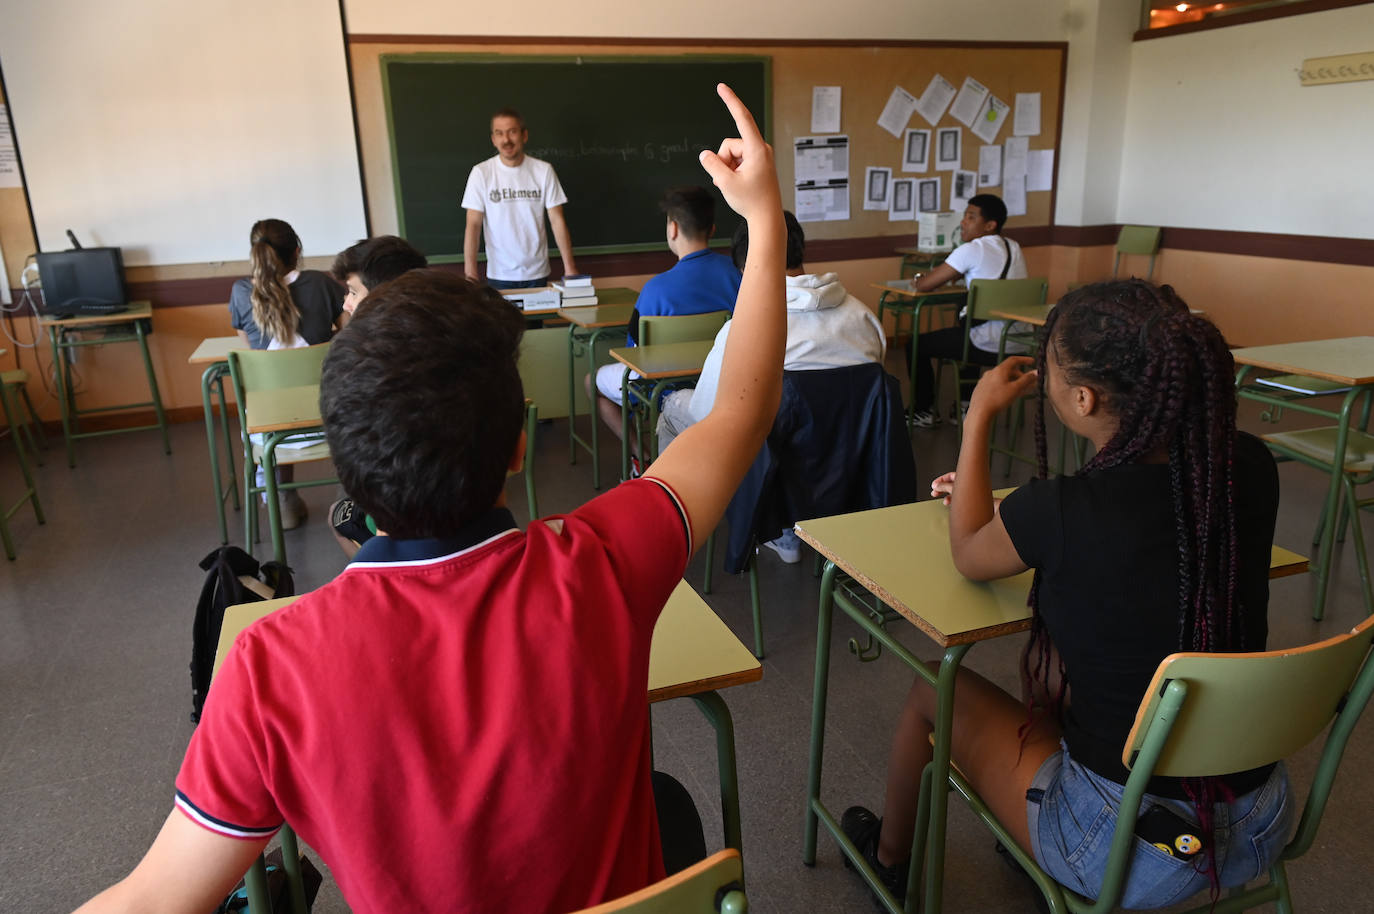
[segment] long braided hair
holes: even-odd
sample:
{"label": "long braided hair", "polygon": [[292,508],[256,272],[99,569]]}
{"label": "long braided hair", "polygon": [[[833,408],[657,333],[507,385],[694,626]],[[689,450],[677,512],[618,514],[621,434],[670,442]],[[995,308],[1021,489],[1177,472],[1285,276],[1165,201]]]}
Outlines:
{"label": "long braided hair", "polygon": [[[1172,288],[1134,279],[1097,283],[1068,293],[1049,313],[1036,361],[1041,387],[1035,426],[1036,451],[1040,478],[1048,476],[1044,388],[1048,358],[1069,384],[1090,386],[1105,399],[1105,409],[1119,421],[1115,434],[1076,474],[1082,476],[1167,453],[1176,528],[1179,584],[1177,606],[1178,650],[1207,652],[1241,650],[1246,646],[1243,619],[1237,604],[1237,543],[1233,483],[1233,457],[1236,422],[1233,360],[1220,332],[1209,320],[1193,315]],[[1040,573],[1037,569],[1029,600],[1033,612],[1032,635],[1022,659],[1023,681],[1049,689],[1052,648],[1038,608]],[[1183,782],[1205,834],[1213,833],[1213,803],[1231,797],[1222,782],[1207,777]],[[1061,710],[1067,683],[1061,664],[1052,713]],[[1207,842],[1213,892],[1218,890],[1213,841]]]}
{"label": "long braided hair", "polygon": [[281,345],[290,346],[296,337],[299,315],[285,278],[296,266],[300,241],[293,228],[285,221],[278,219],[264,219],[255,223],[250,233],[252,275],[251,280],[251,299],[253,320],[261,332],[264,341],[277,340]]}

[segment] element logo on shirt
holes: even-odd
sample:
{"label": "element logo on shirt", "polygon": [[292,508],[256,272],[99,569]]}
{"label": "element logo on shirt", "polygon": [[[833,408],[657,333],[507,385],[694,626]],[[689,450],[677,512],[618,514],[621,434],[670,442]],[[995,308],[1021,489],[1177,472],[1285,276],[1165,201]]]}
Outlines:
{"label": "element logo on shirt", "polygon": [[499,203],[505,201],[523,200],[538,201],[542,200],[542,189],[526,189],[492,188],[489,193],[489,200],[493,203]]}

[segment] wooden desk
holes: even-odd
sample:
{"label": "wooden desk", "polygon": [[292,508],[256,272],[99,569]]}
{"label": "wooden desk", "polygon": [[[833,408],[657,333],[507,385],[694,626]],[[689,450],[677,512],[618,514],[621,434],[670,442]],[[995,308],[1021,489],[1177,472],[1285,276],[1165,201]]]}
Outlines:
{"label": "wooden desk", "polygon": [[596,346],[605,338],[622,334],[629,323],[634,310],[633,302],[558,309],[558,316],[568,320],[569,414],[570,463],[575,464],[579,445],[587,449],[592,456],[592,473],[594,490],[600,488],[599,465],[599,417],[594,405],[590,412],[591,420],[590,443],[577,436],[575,425],[576,404],[579,387],[576,365],[578,354],[586,354],[587,374],[594,376],[597,369]]}
{"label": "wooden desk", "polygon": [[908,278],[922,269],[929,270],[937,266],[945,260],[950,252],[925,252],[914,246],[900,246],[893,249],[902,258],[899,269],[899,276],[904,279]]}
{"label": "wooden desk", "polygon": [[[622,481],[630,477],[629,415],[632,404],[631,393],[647,408],[650,439],[653,453],[657,453],[656,430],[660,396],[670,383],[698,376],[713,345],[713,340],[705,340],[623,348],[614,348],[609,351],[610,356],[623,364],[621,413],[622,421]],[[647,394],[632,382],[641,381],[654,381]],[[641,426],[641,453],[645,468],[651,461],[643,447]]]}
{"label": "wooden desk", "polygon": [[[1284,408],[1335,420],[1335,427],[1265,435],[1266,445],[1282,458],[1292,459],[1329,473],[1329,483],[1319,536],[1313,618],[1323,618],[1337,529],[1336,522],[1343,490],[1348,501],[1354,501],[1353,483],[1346,479],[1358,463],[1357,457],[1374,449],[1374,437],[1366,433],[1374,384],[1374,337],[1363,336],[1243,348],[1231,351],[1238,368],[1236,382],[1239,396],[1271,407],[1264,418],[1276,418]],[[1317,398],[1246,382],[1253,368],[1310,378],[1338,386],[1341,399],[1338,409],[1320,406]],[[1361,528],[1355,523],[1353,530],[1366,613],[1374,613],[1374,595],[1371,591]],[[1318,454],[1304,445],[1314,437],[1331,436],[1330,452]],[[1357,402],[1362,403],[1358,420],[1351,419]]]}
{"label": "wooden desk", "polygon": [[[905,317],[910,316],[911,340],[911,353],[909,368],[909,390],[914,401],[922,310],[935,309],[945,313],[956,312],[967,301],[967,290],[963,287],[948,285],[925,292],[914,291],[907,280],[895,280],[882,283],[871,283],[871,287],[881,291],[878,304],[878,318],[881,324],[885,311],[892,311],[894,315],[894,336],[900,336]],[[912,409],[908,403],[909,414]]]}
{"label": "wooden desk", "polygon": [[[241,509],[233,454],[234,450],[223,380],[228,373],[228,351],[249,348],[238,335],[203,339],[188,359],[188,365],[206,365],[201,380],[201,394],[211,466],[212,484],[221,536],[221,544],[228,544],[228,533],[224,502],[226,494],[232,494],[235,511]],[[226,459],[230,469],[227,493],[222,478],[213,412],[213,395],[216,391],[218,395]]]}
{"label": "wooden desk", "polygon": [[[279,491],[276,478],[277,450],[288,438],[308,432],[323,432],[319,406],[319,384],[296,387],[273,389],[245,396],[242,406],[245,418],[245,435],[262,434],[261,465],[263,469],[266,502],[273,543],[273,553],[276,561],[286,563],[286,552],[280,514]],[[323,441],[297,455],[299,461],[328,458],[328,447]],[[329,485],[335,480],[312,481],[301,485]],[[248,535],[247,542],[251,544],[252,538]]]}
{"label": "wooden desk", "polygon": [[[648,684],[648,702],[653,703],[684,697],[693,699],[716,731],[719,775],[723,808],[724,844],[742,850],[734,733],[730,712],[716,690],[760,680],[763,674],[761,664],[684,580],[674,589],[657,622],[651,645]],[[298,598],[293,597],[230,606],[225,612],[214,667],[215,674],[236,637],[252,623]]]}
{"label": "wooden desk", "polygon": [[[64,438],[69,467],[75,467],[74,439],[104,436],[160,428],[165,453],[171,453],[166,419],[146,339],[153,309],[148,301],[132,302],[126,311],[113,314],[56,318],[39,315],[39,326],[48,330],[54,366],[62,366],[56,375]],[[64,350],[124,342],[138,342],[152,399],[148,401],[81,410],[77,409],[71,378],[71,364],[64,356]],[[80,416],[148,406],[154,407],[157,422],[149,425],[115,428],[91,432],[74,431]],[[77,332],[116,325],[127,325],[122,333],[109,333],[93,339],[78,339],[70,335]]]}
{"label": "wooden desk", "polygon": [[[925,890],[923,912],[938,914],[941,904],[950,745],[955,677],[964,654],[977,642],[1028,630],[1032,611],[1025,605],[1034,571],[990,582],[972,582],[956,571],[949,553],[948,510],[938,499],[918,503],[798,522],[796,534],[827,559],[821,587],[803,862],[815,864],[818,825],[824,822],[854,866],[867,867],[857,849],[845,838],[836,817],[821,803],[820,790],[833,606],[838,604],[845,613],[936,689],[938,700],[928,806],[916,818],[927,825],[926,833],[914,836],[908,896],[915,890],[924,859]],[[875,621],[871,608],[856,603],[834,585],[840,569],[945,650],[939,670],[934,673],[885,630],[886,621]],[[1304,556],[1272,546],[1270,578],[1300,573],[1307,568]],[[888,908],[895,913],[902,909],[889,897]]]}
{"label": "wooden desk", "polygon": [[[20,510],[25,502],[31,502],[38,524],[44,524],[45,520],[20,436],[20,425],[23,416],[18,412],[18,403],[11,400],[8,386],[0,383],[0,405],[3,409],[9,423],[10,435],[16,454],[25,486],[24,494],[17,501],[0,512],[0,541],[8,559],[12,561],[16,559],[17,553],[8,528],[8,520]],[[7,355],[7,350],[0,346],[0,356]]]}
{"label": "wooden desk", "polygon": [[1014,309],[990,309],[988,313],[993,318],[1011,321],[1018,321],[1038,327],[1043,327],[1047,321],[1048,314],[1055,304],[1051,303],[1044,305]]}

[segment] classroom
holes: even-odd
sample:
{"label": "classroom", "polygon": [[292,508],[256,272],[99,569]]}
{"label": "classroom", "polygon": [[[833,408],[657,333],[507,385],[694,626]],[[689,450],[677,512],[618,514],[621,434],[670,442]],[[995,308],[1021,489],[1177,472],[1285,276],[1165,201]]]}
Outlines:
{"label": "classroom", "polygon": [[[303,242],[304,267],[327,271],[335,254],[364,236],[409,233],[418,217],[399,200],[386,68],[408,55],[491,55],[512,60],[693,57],[767,59],[768,138],[775,148],[785,207],[794,207],[792,139],[809,134],[812,87],[839,84],[851,184],[860,188],[866,166],[887,166],[900,179],[901,142],[875,123],[896,85],[918,96],[932,73],[984,79],[997,93],[1040,92],[1043,126],[1030,148],[1053,151],[1053,178],[1006,227],[1054,302],[1074,285],[1110,275],[1122,225],[1162,226],[1153,274],[1216,324],[1232,348],[1374,335],[1374,189],[1368,180],[1373,80],[1303,86],[1304,60],[1374,51],[1374,2],[1299,0],[1284,15],[1254,11],[1223,27],[1142,32],[1139,0],[931,0],[669,5],[539,0],[490,9],[428,0],[316,0],[198,4],[56,2],[0,10],[0,104],[11,121],[24,175],[0,152],[1,371],[22,370],[50,443],[34,473],[48,523],[22,509],[9,520],[19,556],[0,567],[0,839],[0,910],[70,910],[131,869],[165,817],[189,736],[186,660],[201,557],[217,545],[197,345],[230,333],[226,305],[233,280],[249,275],[247,227],[269,215],[290,220]],[[764,554],[759,568],[770,644],[760,681],[721,691],[735,722],[748,901],[759,911],[865,910],[871,897],[824,833],[814,868],[801,863],[817,597],[810,557],[789,567]],[[169,425],[170,456],[150,431],[76,441],[74,468],[61,458],[61,415],[47,338],[25,300],[32,254],[68,249],[67,229],[88,246],[120,246],[130,298],[152,302],[148,355]],[[835,621],[826,791],[873,805],[881,799],[889,734],[911,674],[891,657],[860,664],[844,645],[858,629]],[[1371,789],[1361,779],[1374,755],[1374,730],[1357,726],[1315,848],[1289,870],[1298,910],[1345,909],[1366,891]],[[901,268],[895,248],[915,242],[915,225],[866,210],[856,189],[847,220],[806,222],[808,272],[834,271],[870,309]],[[993,854],[991,835],[958,803],[951,803],[943,896],[949,910],[1033,910],[1032,891]],[[1315,574],[1271,582],[1270,645],[1297,646],[1347,631],[1365,616],[1351,541],[1337,547],[1324,620],[1311,619]],[[715,850],[722,826],[712,729],[689,702],[653,706],[654,759],[689,786]],[[532,458],[541,514],[569,512],[595,495],[585,453],[568,463],[569,384],[561,361],[547,392],[531,393],[544,419]],[[115,407],[85,426],[100,430],[148,424],[147,383],[137,346],[83,347],[72,365],[82,408]],[[631,237],[578,252],[577,266],[601,287],[637,290],[675,261],[662,245]],[[1282,464],[1277,544],[1316,557],[1310,534],[1327,493],[1323,476],[1295,463]],[[332,487],[307,494],[312,520],[286,536],[298,582],[316,588],[344,567],[323,520]],[[749,581],[717,569],[706,602],[747,645],[751,637]],[[960,445],[957,425],[912,433],[919,480],[952,468]],[[1020,643],[1006,637],[974,649],[968,664],[1012,688]],[[1256,403],[1241,403],[1239,427],[1257,433],[1312,424],[1292,411],[1271,426]],[[540,355],[567,359],[561,324],[527,334]],[[584,227],[616,207],[657,213],[652,198],[586,204]],[[1,441],[0,494],[7,509],[22,481]],[[909,624],[897,637],[923,660],[939,659],[939,648]],[[602,430],[601,489],[619,473],[618,443]],[[641,85],[624,120],[649,119],[653,90]],[[327,874],[316,911],[349,910]],[[578,250],[579,192],[568,187],[567,221]],[[508,496],[518,522],[527,521],[525,491],[512,479]],[[907,382],[900,347],[889,338],[887,370]],[[1294,787],[1306,789],[1314,752],[1293,763]],[[707,559],[699,553],[685,579],[701,592]],[[594,418],[573,384],[576,423]],[[242,542],[242,516],[229,514],[229,542]],[[963,167],[977,163],[977,141],[968,136]],[[273,541],[265,531],[254,555],[269,558]],[[1127,260],[1122,272],[1144,273],[1145,259]],[[541,143],[539,120],[529,122],[531,149]],[[431,262],[460,270],[456,255]]]}

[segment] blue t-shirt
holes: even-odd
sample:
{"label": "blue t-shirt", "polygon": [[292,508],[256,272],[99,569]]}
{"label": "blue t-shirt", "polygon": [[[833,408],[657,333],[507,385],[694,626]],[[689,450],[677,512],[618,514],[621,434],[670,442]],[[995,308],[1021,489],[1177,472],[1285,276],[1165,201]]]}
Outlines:
{"label": "blue t-shirt", "polygon": [[[648,280],[635,303],[638,316],[671,316],[697,314],[723,310],[733,313],[742,277],[729,257],[702,250],[687,255],[669,270]],[[630,328],[627,345],[636,346],[637,320]]]}

